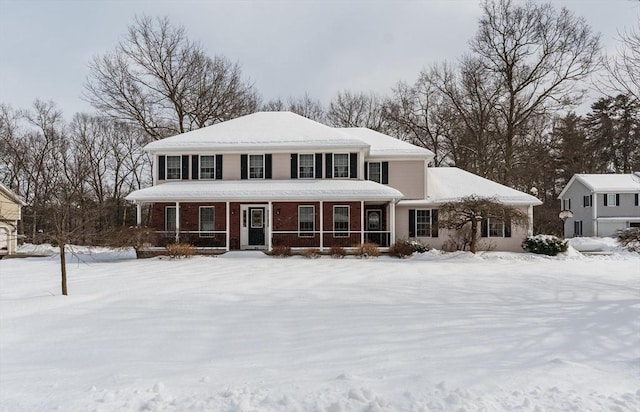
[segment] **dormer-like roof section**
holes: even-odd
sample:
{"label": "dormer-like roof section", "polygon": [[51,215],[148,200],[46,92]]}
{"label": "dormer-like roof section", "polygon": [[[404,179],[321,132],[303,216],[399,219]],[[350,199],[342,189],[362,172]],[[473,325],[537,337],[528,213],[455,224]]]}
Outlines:
{"label": "dormer-like roof section", "polygon": [[434,156],[434,153],[426,148],[419,147],[409,143],[368,128],[340,128],[337,129],[351,136],[368,144],[370,148],[369,153],[369,158],[382,158],[387,159],[399,157],[403,158],[412,157],[431,160]]}
{"label": "dormer-like roof section", "polygon": [[235,152],[250,151],[283,151],[316,150],[321,148],[327,150],[355,150],[366,149],[368,145],[364,142],[338,130],[306,118],[291,112],[258,112],[164,139],[149,144],[144,148],[152,153],[159,152],[219,151]]}
{"label": "dormer-like roof section", "polygon": [[562,197],[574,181],[578,181],[594,193],[601,193],[605,192],[616,193],[640,192],[640,172],[635,173],[627,174],[575,174],[570,180],[560,194],[558,198]]}

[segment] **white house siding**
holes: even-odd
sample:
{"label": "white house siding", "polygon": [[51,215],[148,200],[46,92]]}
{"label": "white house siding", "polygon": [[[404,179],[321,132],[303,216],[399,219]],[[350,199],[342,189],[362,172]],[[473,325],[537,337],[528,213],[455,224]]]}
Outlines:
{"label": "white house siding", "polygon": [[8,197],[4,192],[0,191],[0,219],[4,221],[0,221],[0,249],[6,250],[8,254],[15,254],[17,247],[17,226],[18,222],[21,218],[21,206],[13,199]]}
{"label": "white house siding", "polygon": [[241,154],[228,154],[224,153],[223,156],[223,180],[241,180]]}
{"label": "white house siding", "polygon": [[272,179],[291,179],[291,155],[288,153],[277,153],[272,155]]}
{"label": "white house siding", "polygon": [[425,186],[424,182],[425,176],[425,163],[421,160],[411,160],[409,161],[389,161],[389,185],[403,193],[405,199],[421,199],[425,198],[424,191]]}
{"label": "white house siding", "polygon": [[[574,237],[574,221],[582,221],[582,236],[595,236],[593,221],[594,206],[588,207],[583,207],[583,197],[591,194],[590,188],[585,187],[583,183],[575,179],[573,183],[567,190],[562,198],[561,202],[567,199],[571,199],[571,212],[573,213],[573,217],[564,221],[564,234],[566,238]],[[564,210],[563,202],[561,204],[561,210]],[[598,205],[598,212],[601,212],[601,207]],[[596,202],[595,195],[593,201]],[[602,199],[599,200],[603,203]]]}

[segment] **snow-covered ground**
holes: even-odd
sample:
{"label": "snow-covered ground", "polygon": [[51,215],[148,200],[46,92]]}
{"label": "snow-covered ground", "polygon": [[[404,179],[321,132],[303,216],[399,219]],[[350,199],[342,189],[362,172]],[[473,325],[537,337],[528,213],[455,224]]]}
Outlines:
{"label": "snow-covered ground", "polygon": [[132,253],[86,248],[69,258],[69,297],[60,296],[58,257],[0,260],[0,411],[568,411],[638,411],[640,407],[640,255],[609,247],[610,255],[585,257],[574,249],[559,258],[497,252],[480,254],[431,252],[405,260],[383,257],[375,259],[275,259],[256,253],[232,253],[219,257],[196,257],[184,260],[155,259],[135,260]]}

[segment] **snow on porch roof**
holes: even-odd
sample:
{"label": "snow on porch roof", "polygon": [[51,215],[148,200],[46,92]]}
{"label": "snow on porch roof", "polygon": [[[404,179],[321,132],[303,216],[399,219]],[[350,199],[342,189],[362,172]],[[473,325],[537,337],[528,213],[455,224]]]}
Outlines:
{"label": "snow on porch roof", "polygon": [[135,202],[220,201],[293,201],[299,200],[313,201],[382,200],[394,200],[403,198],[402,193],[395,189],[372,181],[350,180],[243,180],[239,181],[206,181],[170,182],[135,191],[127,196],[126,200]]}

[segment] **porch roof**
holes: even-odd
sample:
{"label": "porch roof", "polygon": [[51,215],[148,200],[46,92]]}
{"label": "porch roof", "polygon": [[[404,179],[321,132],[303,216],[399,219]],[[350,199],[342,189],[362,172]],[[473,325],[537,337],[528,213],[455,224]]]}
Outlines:
{"label": "porch roof", "polygon": [[388,201],[401,199],[403,195],[400,191],[372,181],[352,180],[308,180],[276,180],[204,181],[170,182],[135,191],[127,196],[126,200],[138,203],[163,202],[234,201],[295,201],[299,200],[310,201],[356,201],[360,200],[369,201]]}

